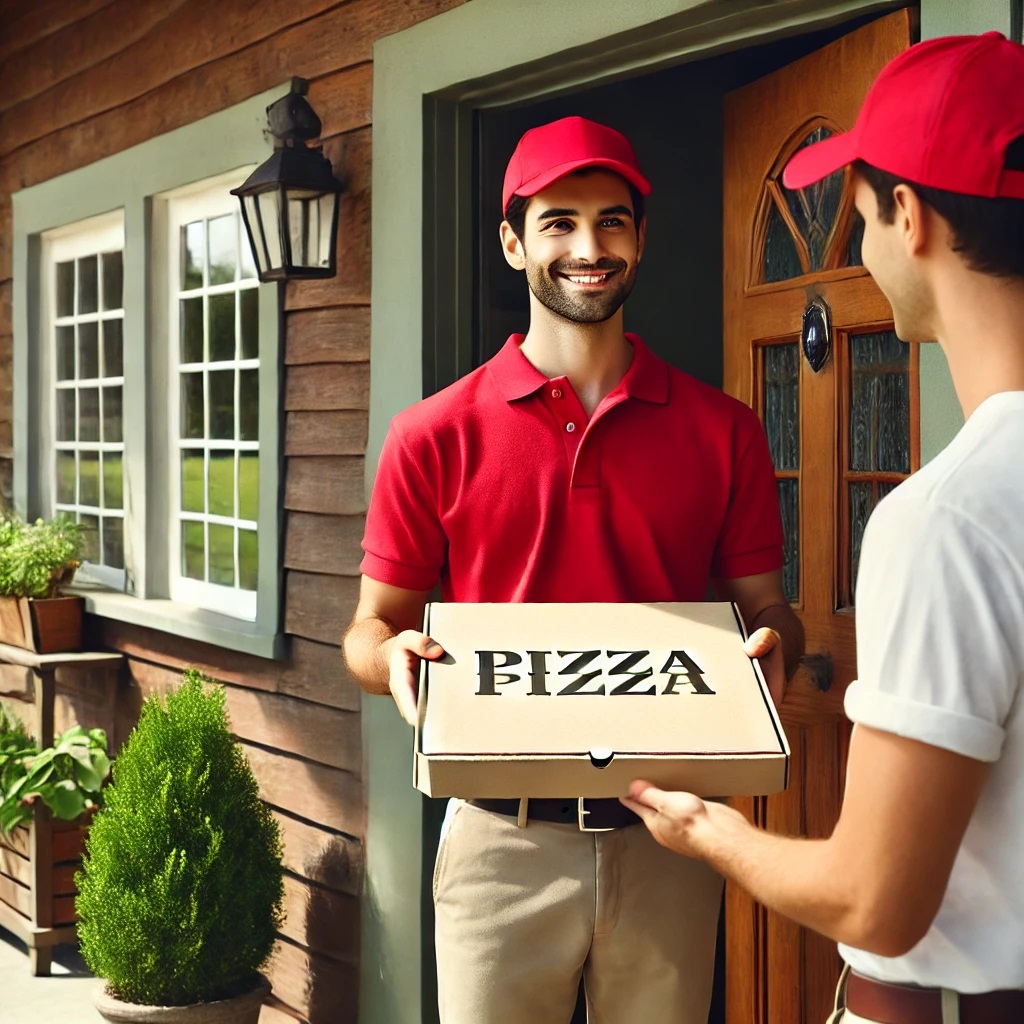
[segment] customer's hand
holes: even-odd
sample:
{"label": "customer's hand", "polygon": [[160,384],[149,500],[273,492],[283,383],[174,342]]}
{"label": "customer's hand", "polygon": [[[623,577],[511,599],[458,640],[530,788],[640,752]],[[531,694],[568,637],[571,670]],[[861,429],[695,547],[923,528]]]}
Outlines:
{"label": "customer's hand", "polygon": [[444,649],[427,635],[415,630],[404,630],[391,640],[388,654],[389,674],[389,688],[403,718],[411,725],[415,725],[417,720],[418,685],[421,659],[436,660],[444,655]]}
{"label": "customer's hand", "polygon": [[768,627],[763,627],[755,630],[744,643],[744,651],[748,657],[757,659],[771,696],[777,708],[781,705],[784,695],[787,681],[780,634],[775,630]]}

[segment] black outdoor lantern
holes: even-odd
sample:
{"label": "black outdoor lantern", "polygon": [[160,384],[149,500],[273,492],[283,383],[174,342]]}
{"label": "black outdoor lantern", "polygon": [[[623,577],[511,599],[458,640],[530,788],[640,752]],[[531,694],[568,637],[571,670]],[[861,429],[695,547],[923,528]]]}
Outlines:
{"label": "black outdoor lantern", "polygon": [[251,174],[243,184],[230,192],[239,197],[243,218],[261,281],[334,277],[336,271],[336,239],[339,199],[344,186],[336,178],[320,147],[310,147],[305,144],[321,134],[321,122],[305,97],[309,82],[293,77],[291,92],[266,108],[269,130],[275,136],[274,153]]}

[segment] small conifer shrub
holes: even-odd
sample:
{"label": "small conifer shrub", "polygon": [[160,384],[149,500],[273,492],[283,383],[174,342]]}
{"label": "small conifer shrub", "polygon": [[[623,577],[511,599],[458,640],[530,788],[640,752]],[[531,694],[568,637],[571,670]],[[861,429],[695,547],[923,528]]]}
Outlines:
{"label": "small conifer shrub", "polygon": [[171,1006],[229,998],[252,988],[268,958],[283,917],[282,848],[278,824],[258,794],[258,786],[245,755],[229,732],[223,689],[191,668],[184,673],[182,686],[162,703],[156,696],[145,701],[138,724],[114,762],[104,808],[96,815],[89,833],[82,869],[76,876],[79,941],[84,960],[116,999],[131,1003]]}

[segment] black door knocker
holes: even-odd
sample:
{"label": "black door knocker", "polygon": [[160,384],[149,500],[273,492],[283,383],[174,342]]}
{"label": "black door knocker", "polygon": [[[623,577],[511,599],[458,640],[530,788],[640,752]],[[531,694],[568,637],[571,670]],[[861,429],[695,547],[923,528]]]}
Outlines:
{"label": "black door knocker", "polygon": [[809,302],[803,314],[801,335],[802,349],[809,364],[814,372],[819,372],[828,359],[831,351],[831,312],[829,306],[822,297],[818,296]]}

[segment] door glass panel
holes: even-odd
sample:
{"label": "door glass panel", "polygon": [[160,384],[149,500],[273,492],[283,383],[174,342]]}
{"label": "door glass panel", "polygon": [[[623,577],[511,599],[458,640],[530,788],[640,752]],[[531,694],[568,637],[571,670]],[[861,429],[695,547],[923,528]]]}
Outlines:
{"label": "door glass panel", "polygon": [[[846,171],[840,170],[803,189],[793,190],[782,187],[782,191],[799,232],[807,244],[810,257],[811,271],[822,269],[827,252],[827,244],[838,216]],[[829,138],[833,133],[822,125],[808,135],[798,149],[803,148]]]}
{"label": "door glass panel", "polygon": [[801,276],[804,272],[792,234],[773,201],[770,210],[765,241],[763,264],[763,278],[766,283],[780,282]]}
{"label": "door glass panel", "polygon": [[762,347],[762,417],[777,477],[780,505],[784,534],[784,556],[783,583],[787,600],[796,601],[799,597],[799,482],[797,474],[800,464],[799,397],[800,358],[797,342],[789,342]]}
{"label": "door glass panel", "polygon": [[910,346],[900,341],[893,330],[850,335],[847,361],[849,377],[847,384],[849,419],[847,425],[848,443],[844,461],[845,488],[843,517],[847,528],[844,574],[845,592],[841,594],[841,606],[853,606],[861,544],[867,519],[879,500],[899,484],[912,470],[911,433],[911,379]]}

